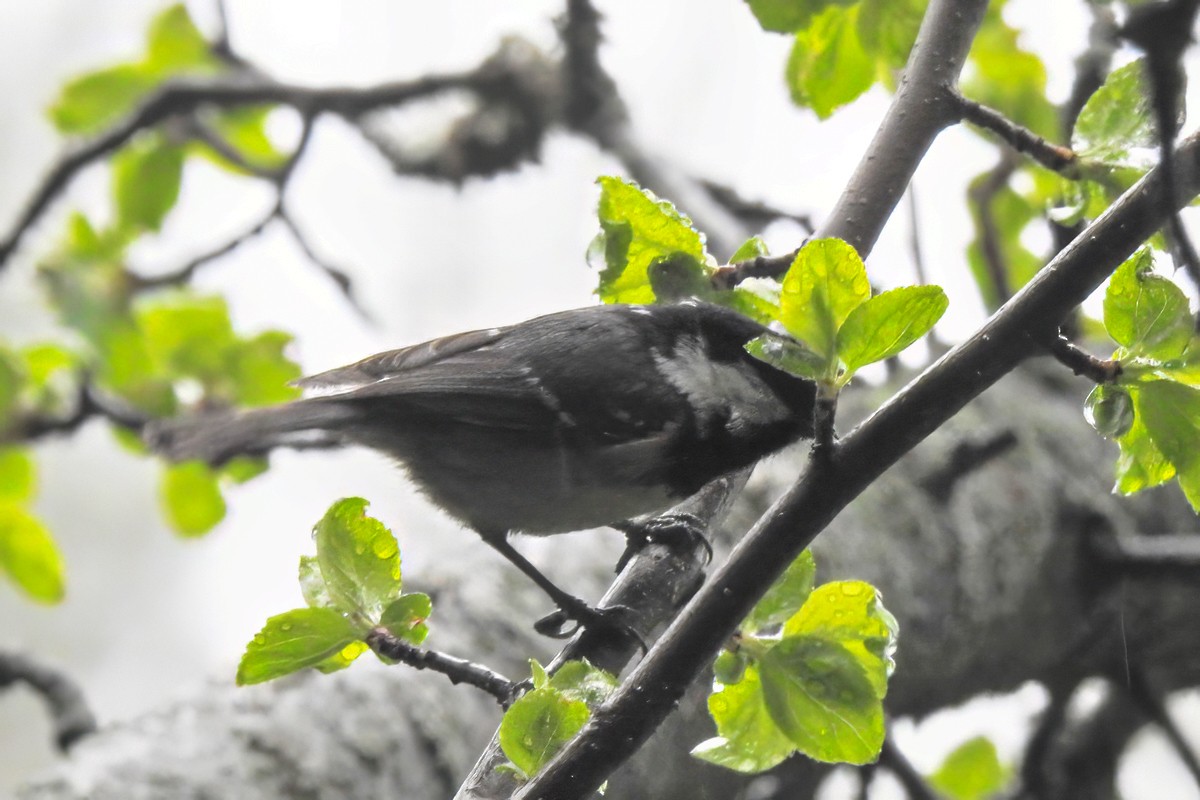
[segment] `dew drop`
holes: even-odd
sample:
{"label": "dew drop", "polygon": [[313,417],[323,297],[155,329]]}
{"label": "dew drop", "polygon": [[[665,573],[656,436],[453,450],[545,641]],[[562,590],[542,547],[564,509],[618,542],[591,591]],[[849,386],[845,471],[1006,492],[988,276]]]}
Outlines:
{"label": "dew drop", "polygon": [[390,536],[379,536],[373,541],[372,546],[373,551],[378,558],[385,559],[394,556],[398,550],[398,546],[396,540]]}

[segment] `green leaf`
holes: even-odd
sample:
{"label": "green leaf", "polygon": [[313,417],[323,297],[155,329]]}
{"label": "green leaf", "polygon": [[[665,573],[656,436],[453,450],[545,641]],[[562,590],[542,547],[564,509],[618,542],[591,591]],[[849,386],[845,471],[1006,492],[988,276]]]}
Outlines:
{"label": "green leaf", "polygon": [[877,759],[884,737],[884,714],[874,681],[862,661],[843,646],[825,639],[803,636],[784,639],[763,656],[761,664],[763,697],[772,720],[800,751],[817,761],[865,764]]}
{"label": "green leaf", "polygon": [[819,239],[808,242],[801,250],[783,280],[781,300],[781,322],[790,333],[805,343],[810,349],[828,362],[835,356],[838,330],[852,310],[870,298],[870,288],[863,262],[852,246],[838,239]]}
{"label": "green leaf", "polygon": [[1021,49],[1019,44],[1020,32],[1006,23],[1002,15],[1003,3],[991,3],[982,25],[973,42],[969,55],[970,70],[963,84],[963,94],[1002,112],[1009,118],[1051,140],[1056,139],[1059,124],[1057,110],[1046,96],[1046,68],[1036,55]]}
{"label": "green leaf", "polygon": [[605,701],[619,685],[617,679],[611,674],[595,666],[586,660],[574,660],[564,663],[549,679],[549,686],[563,693],[564,697],[585,702],[589,708],[597,706]]}
{"label": "green leaf", "polygon": [[52,122],[61,133],[73,135],[94,133],[129,112],[145,93],[153,87],[156,80],[138,65],[124,64],[85,74],[68,82],[49,111]]}
{"label": "green leaf", "polygon": [[767,31],[783,33],[791,33],[806,27],[810,22],[814,14],[833,4],[853,2],[853,0],[746,0],[747,4],[763,29]]}
{"label": "green leaf", "polygon": [[[279,151],[269,137],[266,130],[267,119],[275,110],[275,106],[248,106],[221,111],[208,119],[214,134],[229,148],[248,164],[259,169],[277,169],[287,161],[287,155]],[[218,152],[198,141],[197,146],[224,168],[239,172],[243,169],[233,164]]]}
{"label": "green leaf", "polygon": [[733,651],[724,648],[718,655],[714,662],[713,668],[714,682],[726,685],[739,683],[743,678],[751,660],[744,650]]}
{"label": "green leaf", "polygon": [[327,608],[305,608],[292,610],[269,618],[265,626],[248,645],[237,670],[237,685],[248,685],[262,682],[283,676],[307,667],[315,666],[338,654],[360,638],[358,630],[344,617],[335,610]]}
{"label": "green leaf", "polygon": [[792,99],[798,105],[810,108],[822,119],[829,117],[833,111],[859,97],[875,82],[876,65],[863,48],[858,31],[859,5],[835,6],[830,5],[808,27],[798,32],[788,61],[786,76]]}
{"label": "green leaf", "polygon": [[206,464],[200,461],[190,461],[166,466],[160,484],[160,502],[168,521],[177,532],[185,536],[193,537],[205,534],[218,524],[225,516],[226,507],[218,485],[216,473]]}
{"label": "green leaf", "polygon": [[1175,468],[1152,441],[1140,417],[1135,411],[1130,430],[1117,440],[1121,450],[1115,466],[1116,480],[1114,491],[1123,495],[1129,495],[1145,489],[1160,485],[1174,477],[1176,473]]}
{"label": "green leaf", "polygon": [[984,800],[997,794],[1006,786],[1011,773],[1001,765],[995,746],[988,738],[982,736],[968,740],[949,754],[935,773],[928,777],[932,787],[953,800]]}
{"label": "green leaf", "polygon": [[504,715],[498,731],[499,744],[506,757],[526,776],[533,776],[587,723],[590,713],[584,701],[570,699],[557,689],[547,686],[529,692],[517,700]]}
{"label": "green leaf", "polygon": [[184,5],[180,3],[169,7],[155,17],[149,27],[147,37],[147,50],[143,67],[153,75],[166,75],[205,68],[215,68],[219,62],[211,53],[208,43],[193,23]]}
{"label": "green leaf", "polygon": [[0,446],[0,504],[9,503],[24,503],[33,498],[36,488],[36,474],[33,459],[28,449],[10,446]]}
{"label": "green leaf", "polygon": [[380,624],[395,636],[413,645],[420,645],[427,637],[429,630],[426,621],[431,614],[432,608],[431,599],[425,593],[410,593],[401,596],[389,604],[382,612]]}
{"label": "green leaf", "polygon": [[361,498],[345,498],[334,503],[314,529],[318,563],[330,596],[336,607],[348,615],[361,614],[373,623],[379,621],[384,608],[398,597],[401,585],[400,556],[396,538],[381,522],[364,514],[368,502]]}
{"label": "green leaf", "polygon": [[775,723],[769,712],[763,695],[761,678],[757,667],[748,666],[739,682],[725,685],[709,696],[708,705],[710,713],[717,727],[718,736],[703,742],[692,750],[692,755],[704,761],[745,773],[758,773],[778,765],[794,752],[797,748]]}
{"label": "green leaf", "polygon": [[245,483],[266,472],[270,466],[266,458],[239,456],[231,459],[220,467],[222,477],[228,478],[238,484]]}
{"label": "green leaf", "polygon": [[598,240],[606,265],[600,276],[599,296],[607,303],[649,303],[655,299],[648,272],[650,266],[656,262],[681,256],[698,264],[708,263],[702,236],[691,226],[691,222],[671,205],[631,182],[615,177],[602,177],[597,180],[601,187],[599,214],[602,233]]}
{"label": "green leaf", "polygon": [[799,636],[817,636],[842,644],[858,655],[870,666],[872,679],[881,696],[886,689],[886,679],[894,665],[891,661],[898,633],[896,620],[881,603],[876,588],[862,581],[848,580],[827,583],[815,589],[809,596],[803,607],[784,624],[783,634],[785,638]]}
{"label": "green leaf", "polygon": [[299,562],[299,573],[298,577],[302,595],[309,607],[320,608],[335,608],[334,604],[329,595],[328,589],[322,576],[318,560],[315,556],[301,555]]}
{"label": "green leaf", "polygon": [[805,549],[789,566],[785,572],[772,586],[739,627],[743,633],[753,633],[781,624],[794,615],[805,603],[813,589],[816,566],[811,551]]}
{"label": "green leaf", "polygon": [[769,332],[747,343],[744,348],[754,357],[783,371],[796,375],[816,380],[824,379],[828,366],[826,360],[809,349],[802,343],[788,337]]}
{"label": "green leaf", "polygon": [[1152,273],[1152,254],[1149,248],[1142,248],[1115,271],[1108,285],[1104,300],[1104,323],[1109,335],[1132,355],[1159,360],[1168,360],[1181,356],[1192,338],[1193,322],[1186,296],[1172,281]]}
{"label": "green leaf", "polygon": [[[862,0],[858,20],[859,38],[865,51],[882,67],[884,74],[904,67],[914,43],[925,11],[926,0]],[[894,82],[885,74],[890,87]]]}
{"label": "green leaf", "polygon": [[1156,380],[1139,384],[1133,396],[1136,416],[1141,420],[1152,442],[1174,467],[1180,486],[1193,509],[1200,511],[1200,389],[1170,381]]}
{"label": "green leaf", "polygon": [[529,659],[533,688],[538,689],[549,685],[549,676],[543,665],[536,659]]}
{"label": "green leaf", "polygon": [[0,502],[0,571],[6,572],[10,579],[32,599],[45,603],[58,603],[65,594],[64,568],[62,558],[52,537],[40,521],[19,505]]}
{"label": "green leaf", "polygon": [[350,642],[340,650],[327,658],[314,665],[314,669],[324,674],[329,674],[347,668],[360,656],[370,648],[364,641],[359,640]]}
{"label": "green leaf", "polygon": [[240,405],[251,406],[272,405],[294,399],[300,395],[300,390],[290,383],[302,375],[300,367],[286,356],[284,351],[293,339],[292,335],[279,331],[266,331],[232,348],[227,365],[228,375],[233,381],[233,399]]}
{"label": "green leaf", "polygon": [[1087,420],[1098,433],[1106,438],[1115,439],[1126,435],[1133,426],[1134,414],[1132,399],[1127,389],[1123,387],[1101,384],[1093,388],[1084,402],[1084,413]]}
{"label": "green leaf", "polygon": [[117,226],[133,231],[145,230],[158,231],[166,215],[178,200],[181,185],[184,154],[182,147],[171,144],[161,134],[153,133],[136,138],[113,158],[113,190],[117,213]]}
{"label": "green leaf", "polygon": [[769,251],[765,241],[760,236],[753,236],[741,244],[730,257],[729,264],[735,264],[742,261],[746,261],[769,255]]}
{"label": "green leaf", "polygon": [[1071,138],[1071,146],[1080,156],[1110,165],[1146,167],[1151,165],[1145,158],[1135,159],[1132,151],[1139,149],[1157,149],[1157,134],[1151,102],[1153,94],[1144,77],[1144,59],[1139,59],[1112,71],[1103,84],[1088,100],[1078,115]]}
{"label": "green leaf", "polygon": [[227,354],[236,339],[225,301],[219,297],[199,297],[185,293],[169,293],[139,304],[135,318],[150,355],[159,369],[174,377],[193,377],[210,386],[223,380],[226,374]]}
{"label": "green leaf", "polygon": [[19,399],[24,381],[23,366],[18,356],[0,345],[0,432],[6,430],[13,422],[18,410]]}
{"label": "green leaf", "polygon": [[948,305],[948,299],[942,289],[936,286],[911,286],[893,289],[872,297],[851,311],[837,334],[837,351],[846,368],[848,374],[868,364],[895,356],[926,334],[942,316]]}

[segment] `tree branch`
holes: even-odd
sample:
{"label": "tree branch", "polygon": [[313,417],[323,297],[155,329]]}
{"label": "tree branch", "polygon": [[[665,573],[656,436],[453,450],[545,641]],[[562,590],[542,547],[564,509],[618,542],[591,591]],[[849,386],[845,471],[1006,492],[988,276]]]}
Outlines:
{"label": "tree branch", "polygon": [[7,234],[0,241],[0,270],[5,265],[31,227],[40,219],[51,203],[83,168],[115,151],[140,131],[158,124],[175,115],[189,114],[206,105],[229,107],[270,103],[291,106],[308,115],[331,113],[352,120],[373,109],[396,105],[453,89],[473,89],[478,81],[474,72],[436,76],[427,76],[411,81],[390,82],[367,88],[315,88],[298,86],[240,74],[207,79],[176,79],[163,84],[126,118],[92,139],[73,145],[47,173]]}
{"label": "tree branch", "polygon": [[957,104],[963,120],[995,134],[1018,153],[1029,156],[1044,167],[1058,173],[1066,172],[1077,160],[1077,156],[1070,148],[1048,142],[1042,137],[1010,120],[1000,112],[955,92],[953,96]]}
{"label": "tree branch", "polygon": [[1057,334],[1047,338],[1044,342],[1047,351],[1062,364],[1071,369],[1074,374],[1082,376],[1097,384],[1106,384],[1114,382],[1122,373],[1120,362],[1112,359],[1104,360],[1096,357],[1074,344],[1063,335]]}
{"label": "tree branch", "polygon": [[77,742],[97,729],[96,720],[81,690],[65,673],[17,653],[0,651],[0,690],[19,682],[26,684],[44,700],[53,720],[57,747],[65,753]]}
{"label": "tree branch", "polygon": [[466,684],[479,689],[492,696],[503,706],[507,707],[515,697],[517,684],[495,671],[485,666],[443,653],[414,646],[393,635],[385,628],[380,627],[372,630],[365,641],[379,655],[419,670],[427,669],[444,675],[454,684]]}

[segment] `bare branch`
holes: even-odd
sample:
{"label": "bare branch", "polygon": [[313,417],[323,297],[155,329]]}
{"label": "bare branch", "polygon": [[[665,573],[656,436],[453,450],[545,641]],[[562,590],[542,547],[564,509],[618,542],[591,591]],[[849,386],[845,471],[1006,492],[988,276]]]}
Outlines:
{"label": "bare branch", "polygon": [[1016,152],[1029,156],[1038,163],[1055,172],[1065,173],[1077,162],[1077,156],[1070,148],[1048,142],[1042,137],[1010,120],[1001,113],[955,92],[953,96],[964,120],[997,135]]}
{"label": "bare branch", "polygon": [[115,426],[134,431],[140,431],[149,420],[147,415],[114,399],[103,395],[87,376],[81,379],[73,412],[66,416],[27,416],[19,418],[6,429],[0,432],[0,444],[20,442],[31,442],[47,437],[72,433],[94,418],[106,419]]}
{"label": "bare branch", "polygon": [[1112,359],[1100,359],[1083,350],[1060,333],[1044,340],[1044,345],[1049,353],[1061,363],[1071,369],[1073,373],[1087,378],[1097,384],[1109,384],[1117,380],[1122,372],[1120,362]]}
{"label": "bare branch", "polygon": [[895,745],[890,736],[884,742],[880,755],[879,764],[889,770],[898,780],[911,800],[938,800],[938,796],[928,784],[924,777]]}
{"label": "bare branch", "polygon": [[0,690],[18,683],[25,683],[43,699],[53,720],[57,747],[65,753],[78,741],[96,730],[97,722],[79,686],[61,671],[14,652],[0,651]]}
{"label": "bare branch", "polygon": [[503,706],[507,707],[515,698],[518,685],[497,672],[485,666],[439,652],[414,646],[391,634],[386,628],[378,627],[369,632],[366,643],[378,654],[394,661],[402,663],[419,670],[430,670],[443,674],[454,684],[463,683],[479,689],[492,696]]}
{"label": "bare branch", "polygon": [[315,88],[299,86],[237,74],[206,79],[175,79],[160,86],[130,115],[94,138],[73,145],[47,173],[7,234],[0,241],[0,269],[5,265],[29,229],[40,219],[51,203],[83,168],[105,157],[129,141],[138,131],[155,126],[173,116],[192,113],[204,106],[232,107],[273,103],[290,106],[309,116],[332,113],[352,120],[373,109],[396,105],[456,88],[471,88],[477,82],[473,73],[427,76],[411,81],[392,82],[366,88]]}

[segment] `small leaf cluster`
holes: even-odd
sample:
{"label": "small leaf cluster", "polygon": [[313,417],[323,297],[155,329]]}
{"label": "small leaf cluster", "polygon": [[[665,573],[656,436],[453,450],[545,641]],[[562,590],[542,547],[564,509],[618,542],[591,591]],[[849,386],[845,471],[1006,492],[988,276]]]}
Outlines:
{"label": "small leaf cluster", "polygon": [[55,543],[48,530],[31,509],[37,487],[36,465],[28,448],[0,447],[0,571],[31,599],[45,603],[57,603],[64,597],[65,587],[63,560]]}
{"label": "small leaf cluster", "polygon": [[[139,58],[90,71],[67,82],[49,109],[50,120],[60,132],[71,137],[95,134],[129,114],[157,88],[172,79],[216,76],[229,67],[212,49],[190,17],[183,3],[169,6],[152,19],[147,31],[144,51]],[[118,206],[127,214],[126,221],[146,223],[146,227],[156,230],[177,193],[183,155],[192,152],[211,159],[224,168],[241,172],[248,166],[264,170],[279,167],[286,158],[275,148],[265,130],[265,120],[272,109],[268,106],[250,106],[210,112],[203,122],[216,142],[178,141],[179,135],[168,136],[161,130],[136,140],[115,158]],[[236,154],[238,164],[226,157],[228,153]]]}
{"label": "small leaf cluster", "polygon": [[311,667],[327,673],[346,668],[369,647],[364,641],[373,629],[380,627],[409,644],[420,645],[428,634],[427,620],[431,612],[431,599],[423,593],[401,593],[400,553],[395,536],[378,520],[365,515],[367,501],[361,498],[345,498],[334,503],[313,530],[317,556],[300,558],[299,583],[307,606],[271,617],[248,644],[237,671],[237,684],[245,685],[263,682]]}
{"label": "small leaf cluster", "polygon": [[739,631],[714,664],[714,690],[707,702],[719,735],[698,745],[692,752],[702,760],[749,774],[772,768],[797,751],[822,762],[868,763],[877,759],[885,734],[882,702],[892,670],[898,624],[882,603],[875,588],[860,581],[836,581],[814,588],[815,563],[807,551],[794,561],[741,625]]}
{"label": "small leaf cluster", "polygon": [[604,702],[618,685],[614,676],[584,660],[565,662],[552,676],[535,660],[531,660],[533,688],[514,702],[505,713],[498,731],[499,745],[510,762],[498,768],[510,772],[523,780],[533,776],[569,741],[578,733],[590,718],[592,709]]}
{"label": "small leaf cluster", "polygon": [[[84,371],[96,388],[137,413],[148,416],[167,416],[190,405],[205,408],[264,405],[291,400],[298,391],[287,384],[300,375],[300,369],[284,352],[292,337],[277,330],[246,337],[235,332],[224,299],[200,296],[184,290],[142,292],[125,266],[128,239],[117,229],[98,231],[83,214],[74,214],[61,247],[42,261],[38,272],[63,325],[77,336],[76,353],[45,350],[41,372],[52,368],[60,383],[78,385]],[[226,513],[217,480],[243,481],[262,471],[262,463],[242,458],[217,470],[196,463],[166,467],[159,493],[169,522],[183,535],[199,535],[211,529]],[[39,378],[36,369],[27,369],[30,384],[24,391],[45,395],[49,412],[56,413],[45,377]],[[142,448],[134,436],[123,434],[122,442],[138,453]],[[0,427],[6,417],[0,385]]]}
{"label": "small leaf cluster", "polygon": [[[198,155],[236,172],[277,169],[287,158],[271,144],[265,128],[269,106],[201,110],[191,127],[173,122],[137,133],[108,159],[112,213],[103,225],[78,212],[69,215],[60,246],[39,263],[39,276],[52,307],[69,334],[69,344],[43,344],[18,350],[0,346],[0,433],[21,431],[25,420],[67,420],[77,411],[83,381],[137,417],[177,414],[185,405],[206,408],[277,403],[296,396],[289,384],[301,371],[283,352],[291,337],[276,330],[245,338],[234,332],[224,301],[179,291],[151,293],[152,286],[127,269],[127,251],[141,238],[159,231],[181,195],[187,158]],[[154,17],[148,28],[144,50],[138,58],[91,71],[68,82],[50,108],[50,118],[64,136],[95,135],[127,115],[166,81],[215,75],[229,69],[194,25],[183,4],[174,4]],[[226,513],[218,481],[244,481],[264,468],[261,463],[242,459],[216,470],[197,463],[166,468],[159,494],[169,522],[183,535],[198,535],[212,528]],[[130,432],[117,430],[123,444],[140,453],[141,445]]]}
{"label": "small leaf cluster", "polygon": [[[968,263],[986,304],[991,310],[1032,278],[1045,261],[1028,249],[1022,238],[1029,225],[1046,217],[1062,226],[1082,225],[1098,216],[1153,166],[1157,138],[1142,59],[1115,69],[1085,103],[1076,120],[1069,141],[1076,158],[1059,175],[1029,163],[1021,165],[1007,182],[997,187],[992,171],[976,176],[969,191],[974,198],[989,193],[986,209],[978,202],[971,205],[975,235],[968,247]],[[1025,53],[1021,57],[1028,59],[1026,89],[1018,93],[1026,101],[996,97],[981,90],[973,95],[968,85],[963,92],[1005,112],[1009,117],[1047,138],[1055,139],[1054,111],[1044,97],[1045,71],[1035,56]],[[998,20],[993,28],[986,24],[974,47],[986,47],[990,36],[1016,44],[1016,33]],[[1016,92],[1019,84],[1000,79],[999,73],[976,85]],[[984,253],[990,248],[1004,269],[998,276]]]}
{"label": "small leaf cluster", "polygon": [[941,795],[952,800],[984,800],[999,796],[1013,778],[1013,770],[1001,763],[995,746],[988,738],[980,736],[968,740],[947,755],[938,769],[928,776],[929,785]]}
{"label": "small leaf cluster", "polygon": [[746,345],[751,354],[781,369],[816,380],[822,386],[834,391],[845,385],[861,367],[896,355],[929,332],[947,308],[948,300],[942,289],[936,286],[900,287],[872,296],[864,264],[852,246],[838,239],[811,240],[799,251],[783,280],[777,319],[794,339],[768,333]]}
{"label": "small leaf cluster", "polygon": [[822,120],[829,117],[834,111],[856,99],[877,83],[894,89],[898,71],[904,66],[915,39],[926,4],[924,0],[747,0],[750,9],[764,30],[793,35],[794,39],[786,69],[786,82],[794,102],[799,106],[812,109]]}
{"label": "small leaf cluster", "polygon": [[1122,193],[1143,176],[1156,162],[1158,137],[1151,103],[1152,89],[1146,76],[1145,59],[1138,59],[1112,71],[1081,109],[1071,134],[1071,147],[1080,159],[1071,177],[1077,180],[1063,181],[1060,200],[1052,212],[1052,219],[1063,224],[1072,224],[1097,217]]}
{"label": "small leaf cluster", "polygon": [[[31,449],[14,445],[0,445],[0,570],[31,599],[53,604],[63,598],[65,591],[63,559],[49,531],[32,510],[37,490],[37,470]],[[17,348],[0,345],[0,443],[8,435],[17,438],[23,424],[30,419],[65,418],[71,414],[79,398],[81,369],[74,353],[56,344],[45,342]]]}
{"label": "small leaf cluster", "polygon": [[[811,241],[800,250],[778,289],[761,280],[751,288],[717,289],[713,284],[714,259],[705,251],[703,236],[671,205],[627,180],[602,176],[599,214],[602,231],[592,243],[591,256],[604,259],[598,293],[606,303],[646,303],[695,298],[724,305],[766,324],[777,321],[799,342],[777,334],[754,340],[748,348],[753,355],[780,368],[816,380],[835,390],[846,384],[860,367],[894,356],[926,334],[946,310],[948,299],[937,286],[904,287],[872,296],[864,264],[851,246],[837,239]],[[766,254],[765,243],[756,236],[739,247],[730,260],[735,263]]]}
{"label": "small leaf cluster", "polygon": [[1186,295],[1172,281],[1153,272],[1153,249],[1144,246],[1116,270],[1109,282],[1104,299],[1104,324],[1108,333],[1119,346],[1112,356],[1121,369],[1115,382],[1098,385],[1085,401],[1085,414],[1099,433],[1117,441],[1121,451],[1116,466],[1116,492],[1128,495],[1175,479],[1193,508],[1200,512],[1200,341]]}
{"label": "small leaf cluster", "polygon": [[[706,251],[704,236],[673,205],[630,181],[618,177],[602,176],[597,181],[601,188],[599,215],[601,231],[589,248],[589,260],[601,266],[598,293],[604,302],[642,304],[692,297],[727,306],[763,322],[771,321],[774,307],[769,298],[741,286],[728,291],[716,289],[710,280],[717,261]],[[767,254],[762,240],[754,237],[739,247],[731,260],[735,262]]]}

